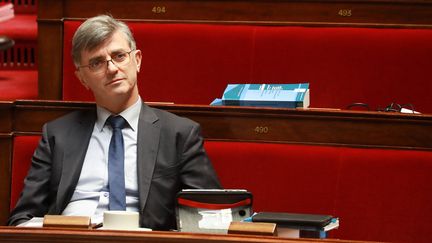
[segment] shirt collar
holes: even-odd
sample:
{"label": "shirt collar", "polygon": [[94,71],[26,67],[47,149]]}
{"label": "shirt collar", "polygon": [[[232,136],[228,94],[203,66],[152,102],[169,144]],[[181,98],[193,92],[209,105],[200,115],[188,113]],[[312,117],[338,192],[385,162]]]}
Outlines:
{"label": "shirt collar", "polygon": [[[142,104],[141,99],[139,96],[138,99],[136,103],[129,107],[125,110],[118,114],[122,116],[127,122],[129,126],[133,131],[137,131],[138,125],[139,116]],[[107,118],[113,114],[106,109],[100,106],[97,106],[97,114],[96,127],[100,133],[103,129]]]}

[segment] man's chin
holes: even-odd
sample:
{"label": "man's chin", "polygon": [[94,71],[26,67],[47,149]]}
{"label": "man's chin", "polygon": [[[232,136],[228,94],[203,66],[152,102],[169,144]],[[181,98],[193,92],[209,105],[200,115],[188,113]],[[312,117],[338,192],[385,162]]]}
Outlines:
{"label": "man's chin", "polygon": [[130,94],[132,92],[132,88],[130,86],[119,83],[118,84],[114,84],[110,86],[107,90],[107,95],[111,96],[124,95]]}

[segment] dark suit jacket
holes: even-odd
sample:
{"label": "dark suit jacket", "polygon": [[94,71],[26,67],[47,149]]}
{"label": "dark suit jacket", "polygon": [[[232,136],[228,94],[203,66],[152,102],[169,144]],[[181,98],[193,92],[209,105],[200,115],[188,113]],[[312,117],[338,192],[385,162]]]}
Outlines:
{"label": "dark suit jacket", "polygon": [[[149,107],[143,103],[140,115],[138,129],[137,156],[138,183],[140,207],[140,226],[160,230],[175,229],[175,197],[178,191],[184,188],[220,188],[220,184],[212,166],[203,148],[203,139],[200,134],[200,126],[191,120],[160,110]],[[24,188],[19,200],[8,221],[8,225],[15,225],[35,217],[42,217],[46,214],[61,214],[69,202],[72,196],[78,181],[86,152],[96,119],[96,111],[77,111],[50,122],[44,125],[41,141],[32,158],[32,165],[26,178]]]}

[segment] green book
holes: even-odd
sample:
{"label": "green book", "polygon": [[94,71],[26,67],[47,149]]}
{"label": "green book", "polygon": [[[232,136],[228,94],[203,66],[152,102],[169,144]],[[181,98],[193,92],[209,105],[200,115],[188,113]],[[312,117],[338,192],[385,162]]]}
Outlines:
{"label": "green book", "polygon": [[225,105],[248,106],[276,107],[293,108],[305,108],[309,107],[309,83],[301,83],[297,84],[228,84],[221,99],[216,99],[211,105]]}

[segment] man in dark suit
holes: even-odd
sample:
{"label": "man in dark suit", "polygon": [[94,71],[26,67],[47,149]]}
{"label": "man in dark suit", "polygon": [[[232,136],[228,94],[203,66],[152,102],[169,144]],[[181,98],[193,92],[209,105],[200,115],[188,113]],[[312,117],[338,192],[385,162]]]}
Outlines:
{"label": "man in dark suit", "polygon": [[42,217],[46,214],[81,215],[91,216],[93,221],[100,221],[104,211],[111,210],[111,200],[115,195],[111,191],[111,172],[108,168],[111,158],[111,139],[116,131],[109,121],[113,117],[121,118],[126,124],[121,131],[124,160],[124,170],[121,174],[124,192],[123,200],[127,211],[138,211],[140,215],[140,226],[160,230],[175,229],[175,196],[182,188],[220,188],[220,184],[203,147],[203,139],[200,133],[200,126],[192,121],[161,110],[151,108],[142,102],[138,92],[137,75],[140,69],[142,54],[136,47],[132,34],[127,26],[122,22],[104,14],[87,20],[79,28],[74,35],[72,55],[77,69],[75,74],[84,86],[93,92],[96,103],[96,111],[77,111],[45,124],[41,140],[33,156],[31,168],[25,180],[25,185],[19,200],[8,221],[8,225],[18,225],[35,217]]}

